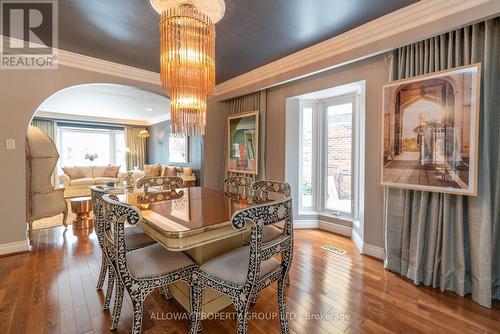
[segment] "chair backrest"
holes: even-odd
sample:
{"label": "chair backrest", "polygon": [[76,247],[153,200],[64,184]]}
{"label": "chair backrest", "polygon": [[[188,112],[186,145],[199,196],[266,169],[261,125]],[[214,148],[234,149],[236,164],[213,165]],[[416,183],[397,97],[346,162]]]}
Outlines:
{"label": "chair backrest", "polygon": [[263,180],[261,181],[256,181],[252,186],[252,192],[254,203],[265,203],[270,200],[269,195],[274,193],[275,194],[279,194],[281,198],[286,198],[291,196],[291,188],[289,184],[285,182],[276,181],[270,180]]}
{"label": "chair backrest", "polygon": [[102,197],[107,193],[102,186],[91,186],[91,195],[93,207],[93,214],[95,227],[98,240],[100,247],[104,252],[104,223],[103,201]]}
{"label": "chair backrest", "polygon": [[46,194],[54,191],[54,186],[52,182],[52,175],[56,166],[59,156],[57,148],[52,139],[45,134],[42,130],[34,126],[29,126],[26,138],[27,181],[28,195],[31,196],[34,194]]}
{"label": "chair backrest", "polygon": [[142,217],[140,210],[132,206],[122,202],[119,202],[116,196],[109,194],[105,194],[102,198],[102,207],[104,219],[103,239],[104,243],[104,250],[106,253],[108,259],[115,268],[116,272],[124,279],[128,276],[130,276],[127,265],[126,256],[126,252],[127,248],[125,238],[125,222],[134,225],[141,221]]}
{"label": "chair backrest", "polygon": [[171,191],[182,187],[184,182],[181,177],[173,176],[159,176],[157,177],[144,177],[140,179],[137,183],[137,188],[143,188],[144,195],[138,197],[139,203],[144,204],[171,199],[174,198],[179,198],[176,194]]}
{"label": "chair backrest", "polygon": [[[232,227],[238,230],[244,229],[247,223],[254,224],[251,228],[250,243],[250,259],[246,285],[251,285],[255,283],[255,279],[259,276],[260,264],[274,255],[283,252],[289,252],[288,256],[292,257],[291,253],[293,249],[293,221],[292,198],[290,197],[278,201],[254,206],[239,211],[234,214],[232,218]],[[283,235],[270,243],[263,244],[262,240],[263,226],[278,223],[283,221]]]}
{"label": "chair backrest", "polygon": [[228,176],[224,181],[224,191],[227,196],[234,198],[245,198],[251,196],[251,189],[253,182],[252,178],[241,176]]}

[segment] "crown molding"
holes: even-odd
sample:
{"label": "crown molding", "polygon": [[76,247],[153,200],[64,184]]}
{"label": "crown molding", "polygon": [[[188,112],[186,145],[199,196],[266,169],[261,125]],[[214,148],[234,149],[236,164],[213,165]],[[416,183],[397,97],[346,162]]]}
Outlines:
{"label": "crown molding", "polygon": [[101,123],[122,125],[141,126],[148,126],[153,123],[148,121],[140,120],[121,119],[117,118],[96,117],[80,115],[52,112],[41,110],[36,110],[35,117],[39,118],[52,119],[74,121],[80,121]]}
{"label": "crown molding", "polygon": [[[145,70],[134,67],[113,62],[80,54],[60,49],[55,49],[56,61],[58,65],[81,69],[128,79],[130,80],[139,81],[161,86],[160,74],[155,72]],[[22,43],[21,40],[2,35],[0,35],[0,46],[3,50],[3,44],[5,39],[10,39],[11,43]],[[35,46],[42,46],[34,43],[31,43]]]}
{"label": "crown molding", "polygon": [[[491,17],[500,12],[500,1],[492,0],[423,0],[386,15],[332,38],[287,56],[231,79],[217,85],[215,95],[221,100],[263,89],[268,88],[372,56],[386,52],[402,45],[408,44],[457,27],[486,16]],[[457,14],[463,14],[467,14],[456,19]],[[430,28],[434,28],[434,32],[428,32]],[[455,19],[446,21],[450,16]],[[429,26],[436,23],[440,23],[435,26]],[[350,55],[343,58],[342,55]]]}
{"label": "crown molding", "polygon": [[78,115],[63,113],[54,112],[43,110],[37,110],[34,117],[40,118],[60,120],[76,121],[93,122],[100,123],[121,125],[140,126],[150,126],[170,119],[170,113],[166,112],[160,116],[143,120],[136,120],[116,118],[99,117],[93,116]]}

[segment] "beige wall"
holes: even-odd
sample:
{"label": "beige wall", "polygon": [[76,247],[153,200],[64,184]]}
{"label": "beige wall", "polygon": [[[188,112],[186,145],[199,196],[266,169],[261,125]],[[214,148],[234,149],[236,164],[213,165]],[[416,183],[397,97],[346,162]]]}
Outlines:
{"label": "beige wall", "polygon": [[[25,195],[25,137],[28,125],[36,109],[46,98],[63,88],[84,83],[115,83],[126,84],[157,92],[161,91],[161,85],[154,85],[84,70],[60,66],[58,70],[0,70],[0,77],[0,190],[0,244],[15,242],[26,240]],[[16,150],[6,150],[6,138],[16,139]]]}
{"label": "beige wall", "polygon": [[269,89],[267,97],[267,128],[273,130],[267,132],[266,172],[268,178],[279,180],[285,180],[285,106],[287,98],[328,88],[364,80],[366,81],[366,107],[365,111],[366,121],[365,144],[365,194],[364,231],[360,231],[365,243],[378,247],[383,247],[383,193],[382,188],[379,184],[380,166],[380,135],[381,131],[380,122],[381,96],[382,86],[387,82],[388,74],[388,69],[383,56],[377,56],[371,58],[283,85]]}
{"label": "beige wall", "polygon": [[213,98],[208,100],[207,105],[207,122],[204,140],[204,158],[202,167],[203,177],[203,186],[210,188],[219,189],[221,186],[221,179],[223,176],[224,161],[223,163],[223,153],[225,149],[225,123],[226,121],[224,104]]}

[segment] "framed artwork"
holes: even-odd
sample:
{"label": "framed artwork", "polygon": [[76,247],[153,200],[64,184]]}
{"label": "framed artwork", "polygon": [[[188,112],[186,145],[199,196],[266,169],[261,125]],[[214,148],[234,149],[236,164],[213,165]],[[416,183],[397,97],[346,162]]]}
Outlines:
{"label": "framed artwork", "polygon": [[475,64],[393,82],[383,87],[382,148],[382,167],[381,184],[385,186],[427,191],[476,196],[477,192],[478,129],[481,65]]}
{"label": "framed artwork", "polygon": [[258,158],[258,125],[259,121],[258,116],[258,111],[243,113],[228,117],[228,145],[227,149],[228,163],[228,171],[233,172],[249,174],[257,174]]}
{"label": "framed artwork", "polygon": [[189,155],[188,148],[189,147],[188,136],[169,136],[169,162],[176,163],[187,163],[189,159]]}

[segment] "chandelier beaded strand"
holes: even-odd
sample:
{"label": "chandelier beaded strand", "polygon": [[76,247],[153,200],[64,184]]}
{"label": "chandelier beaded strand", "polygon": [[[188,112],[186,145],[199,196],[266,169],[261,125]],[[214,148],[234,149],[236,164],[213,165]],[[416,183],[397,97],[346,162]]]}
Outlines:
{"label": "chandelier beaded strand", "polygon": [[170,97],[171,105],[171,132],[175,135],[204,135],[206,122],[206,101],[208,97],[213,96],[215,88],[215,25],[208,16],[199,12],[193,5],[186,4],[162,11],[160,22],[161,56],[161,79],[164,92]]}

